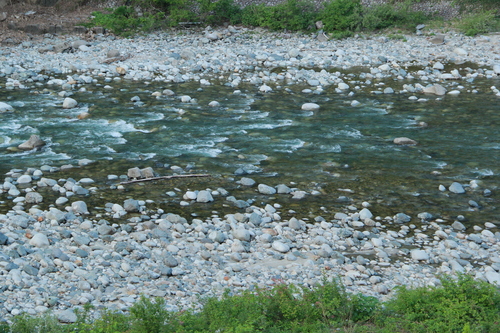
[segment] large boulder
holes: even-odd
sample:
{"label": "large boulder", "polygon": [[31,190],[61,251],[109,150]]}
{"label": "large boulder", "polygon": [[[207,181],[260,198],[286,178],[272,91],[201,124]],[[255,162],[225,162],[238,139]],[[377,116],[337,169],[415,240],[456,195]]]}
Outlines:
{"label": "large boulder", "polygon": [[14,110],[12,106],[6,103],[2,102],[0,102],[0,113],[13,111]]}
{"label": "large boulder", "polygon": [[43,140],[42,141],[38,135],[31,135],[28,141],[27,141],[23,143],[18,146],[19,149],[28,150],[41,147],[45,145],[46,144]]}
{"label": "large boulder", "polygon": [[444,87],[438,84],[434,84],[426,87],[423,89],[423,92],[429,94],[433,94],[439,96],[445,95],[447,91]]}
{"label": "large boulder", "polygon": [[70,109],[76,107],[78,103],[77,102],[77,101],[71,98],[67,97],[68,98],[65,98],[63,102],[63,106],[61,106],[65,109]]}

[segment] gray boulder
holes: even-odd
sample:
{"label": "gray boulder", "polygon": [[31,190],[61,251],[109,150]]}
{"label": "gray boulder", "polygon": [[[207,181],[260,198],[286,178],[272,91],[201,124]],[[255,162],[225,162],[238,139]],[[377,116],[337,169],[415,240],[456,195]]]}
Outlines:
{"label": "gray boulder", "polygon": [[211,191],[203,190],[199,192],[198,192],[197,196],[196,201],[202,203],[206,203],[214,201],[214,200],[210,192]]}
{"label": "gray boulder", "polygon": [[25,197],[25,201],[26,203],[35,204],[41,203],[43,200],[43,199],[42,195],[37,192],[28,192]]}
{"label": "gray boulder", "polygon": [[262,194],[271,195],[276,193],[276,189],[270,186],[263,184],[259,184],[258,187],[258,191]]}
{"label": "gray boulder", "polygon": [[57,318],[59,322],[64,323],[74,323],[78,320],[77,316],[72,310],[68,309],[66,310],[64,310],[57,313]]}
{"label": "gray boulder", "polygon": [[140,208],[140,206],[138,200],[132,199],[129,199],[125,200],[123,205],[123,209],[128,212],[138,212]]}
{"label": "gray boulder", "polygon": [[453,193],[460,194],[465,193],[465,190],[461,184],[457,182],[453,182],[448,189],[449,189],[449,191]]}
{"label": "gray boulder", "polygon": [[72,203],[71,207],[74,213],[83,214],[89,214],[89,212],[86,203],[83,201],[77,201]]}
{"label": "gray boulder", "polygon": [[0,102],[0,113],[13,111],[14,110],[12,106],[6,103],[2,102]]}
{"label": "gray boulder", "polygon": [[28,150],[41,147],[45,145],[46,144],[43,140],[42,141],[38,135],[31,135],[28,141],[27,141],[23,143],[18,146],[19,149]]}

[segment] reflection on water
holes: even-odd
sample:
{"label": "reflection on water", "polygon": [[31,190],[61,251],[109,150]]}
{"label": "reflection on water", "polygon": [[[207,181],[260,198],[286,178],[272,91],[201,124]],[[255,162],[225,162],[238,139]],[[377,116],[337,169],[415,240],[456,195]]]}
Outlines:
{"label": "reflection on water", "polygon": [[[352,96],[335,93],[333,88],[326,88],[322,94],[302,94],[303,86],[290,86],[286,89],[277,88],[270,94],[259,93],[256,86],[240,86],[240,94],[225,85],[214,85],[200,89],[198,84],[191,83],[165,86],[133,82],[113,83],[114,90],[105,90],[100,86],[86,86],[87,91],[73,93],[80,106],[70,110],[61,109],[62,98],[56,94],[60,91],[45,90],[37,95],[31,90],[0,90],[0,100],[14,104],[17,111],[0,115],[0,171],[4,173],[12,168],[38,167],[47,164],[58,166],[86,158],[103,162],[82,170],[104,180],[107,173],[123,174],[133,166],[194,165],[195,170],[221,176],[221,182],[240,168],[252,174],[252,178],[270,185],[293,182],[304,191],[318,190],[324,194],[304,201],[332,211],[350,202],[358,206],[361,201],[370,201],[376,214],[383,216],[403,212],[414,214],[425,211],[445,217],[463,214],[476,223],[494,220],[499,211],[495,206],[495,191],[500,183],[500,166],[498,154],[500,149],[498,98],[489,92],[490,81],[477,81],[473,83],[479,94],[463,93],[459,96],[427,97],[429,101],[422,103],[408,100],[409,94],[374,95],[369,92],[359,92]],[[464,195],[449,194],[438,191],[439,184],[449,186],[454,180],[466,184],[472,180],[483,180],[479,188]],[[49,144],[39,151],[11,152],[6,150],[25,141],[32,134],[38,134]],[[167,88],[197,100],[193,103],[182,103],[179,97],[152,96],[153,92]],[[408,137],[419,142],[418,146],[397,146],[392,142],[395,137]],[[322,107],[315,112],[301,110],[301,105],[307,102],[317,103]],[[469,207],[468,200],[477,201],[482,208],[475,212]],[[298,210],[307,210],[305,204],[288,203]],[[78,120],[77,116],[83,112],[91,113],[91,118]],[[485,197],[482,191],[487,188],[493,191],[493,196]],[[215,100],[221,104],[217,107],[208,107],[209,102]],[[353,108],[350,103],[355,99],[362,103]],[[138,96],[141,101],[131,102],[133,96]],[[251,196],[253,192],[247,191],[240,196]],[[423,128],[419,122],[424,122],[429,125]],[[348,188],[351,192],[339,191]]]}

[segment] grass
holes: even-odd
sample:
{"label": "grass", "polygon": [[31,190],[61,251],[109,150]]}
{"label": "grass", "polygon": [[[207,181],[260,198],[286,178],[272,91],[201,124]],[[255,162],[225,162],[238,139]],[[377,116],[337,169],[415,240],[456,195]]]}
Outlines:
{"label": "grass", "polygon": [[455,278],[445,276],[441,280],[441,286],[416,288],[399,287],[393,299],[382,302],[373,297],[348,293],[338,280],[327,280],[313,288],[308,288],[284,284],[279,284],[270,289],[259,289],[234,295],[227,291],[221,298],[211,298],[204,300],[202,310],[196,311],[167,312],[163,298],[150,299],[143,297],[131,307],[128,314],[106,311],[101,312],[98,319],[91,319],[89,305],[78,313],[78,321],[73,324],[60,324],[52,313],[36,317],[23,314],[14,318],[11,324],[0,324],[0,333],[63,333],[67,332],[114,333],[227,332],[241,333],[248,332],[387,332],[415,333],[424,332],[455,333],[478,332],[491,333],[500,332],[500,293],[497,288],[483,281],[478,281],[467,275],[461,275]]}

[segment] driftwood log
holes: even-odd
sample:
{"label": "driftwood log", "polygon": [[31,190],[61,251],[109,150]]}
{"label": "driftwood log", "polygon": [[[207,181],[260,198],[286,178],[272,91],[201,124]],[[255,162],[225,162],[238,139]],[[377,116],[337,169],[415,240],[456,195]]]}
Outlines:
{"label": "driftwood log", "polygon": [[144,182],[158,180],[170,179],[181,178],[200,177],[209,177],[212,175],[206,174],[188,174],[186,175],[180,175],[164,176],[147,178],[128,181],[122,182],[119,184],[124,185],[134,183]]}

